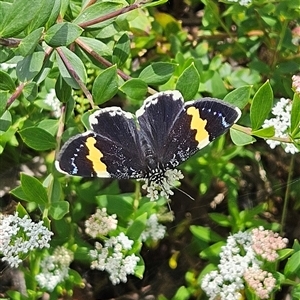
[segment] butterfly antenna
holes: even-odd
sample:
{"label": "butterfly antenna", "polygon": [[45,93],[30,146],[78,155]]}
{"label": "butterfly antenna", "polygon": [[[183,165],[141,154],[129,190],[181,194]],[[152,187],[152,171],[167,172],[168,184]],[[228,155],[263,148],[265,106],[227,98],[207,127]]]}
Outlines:
{"label": "butterfly antenna", "polygon": [[175,189],[179,191],[183,194],[189,198],[194,201],[195,199],[190,195],[181,189],[177,187],[174,187]]}

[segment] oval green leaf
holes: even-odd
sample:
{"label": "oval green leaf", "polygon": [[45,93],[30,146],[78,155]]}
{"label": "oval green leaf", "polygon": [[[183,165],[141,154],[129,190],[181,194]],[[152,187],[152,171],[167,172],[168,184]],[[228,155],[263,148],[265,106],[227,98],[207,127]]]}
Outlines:
{"label": "oval green leaf", "polygon": [[291,137],[293,138],[297,138],[300,131],[300,96],[297,92],[296,94],[295,92],[292,104],[291,117],[291,129],[290,127]]}
{"label": "oval green leaf", "polygon": [[43,205],[48,203],[48,198],[46,190],[43,186],[40,181],[33,177],[22,173],[21,176],[21,183],[22,189],[26,197],[28,202],[34,202],[40,205]]}
{"label": "oval green leaf", "polygon": [[26,84],[23,90],[23,94],[26,99],[30,101],[32,101],[36,99],[38,92],[38,87],[36,83],[34,82],[28,82],[30,83]]}
{"label": "oval green leaf", "polygon": [[68,213],[69,213],[69,202],[65,201],[57,201],[59,202],[55,202],[51,203],[49,210],[49,213],[52,218],[56,220],[60,220],[61,219]]}
{"label": "oval green leaf", "polygon": [[77,25],[72,23],[58,23],[60,24],[56,24],[49,29],[46,33],[44,37],[46,43],[52,47],[67,46],[73,42],[80,36],[83,31],[83,29]]}
{"label": "oval green leaf", "polygon": [[199,89],[200,80],[200,76],[193,62],[183,71],[183,72],[179,77],[176,85],[176,89],[180,91],[182,94],[184,99],[186,100],[190,100],[194,98]]}
{"label": "oval green leaf", "polygon": [[252,88],[252,86],[246,85],[248,86],[243,86],[236,89],[232,91],[225,96],[224,101],[228,103],[238,107],[238,108],[242,109],[246,106],[249,101],[250,97],[250,93]]}
{"label": "oval green leaf", "polygon": [[94,82],[93,88],[92,89],[92,93],[95,104],[99,105],[109,100],[117,93],[118,89],[118,84],[117,69],[115,65],[113,66],[108,68],[98,75]]}
{"label": "oval green leaf", "polygon": [[22,40],[17,49],[17,51],[21,56],[25,56],[24,57],[33,53],[41,38],[43,33],[44,28],[42,27],[41,27],[32,32]]}
{"label": "oval green leaf", "polygon": [[149,85],[160,85],[166,83],[171,77],[172,76],[175,69],[176,65],[172,63],[162,62],[155,62],[148,66],[140,73],[139,78],[141,79]]}
{"label": "oval green leaf", "polygon": [[272,108],[273,102],[273,92],[269,82],[268,80],[267,82],[263,84],[255,94],[253,98],[252,103],[250,109],[250,118],[252,126],[252,130],[256,130],[260,128],[269,114]]}
{"label": "oval green leaf", "polygon": [[15,36],[23,31],[36,16],[37,12],[36,10],[39,6],[39,1],[33,0],[23,1],[25,0],[15,0],[10,6],[6,12],[4,17],[0,23],[0,35],[3,39],[3,37],[11,37]]}
{"label": "oval green leaf", "polygon": [[145,230],[146,226],[147,216],[149,214],[145,213],[135,219],[134,221],[129,227],[126,232],[126,234],[130,239],[134,240],[134,241],[139,239],[141,234]]}
{"label": "oval green leaf", "polygon": [[0,79],[1,77],[0,84],[0,90],[7,91],[14,91],[16,87],[14,82],[9,75],[5,72],[1,70],[0,71]]}
{"label": "oval green leaf", "polygon": [[56,144],[56,140],[55,139],[51,134],[44,130],[40,128],[36,127],[29,127],[19,131],[20,135],[25,144],[29,146],[29,147],[38,151],[43,151],[55,148]]}
{"label": "oval green leaf", "polygon": [[28,56],[27,56],[22,60],[18,62],[16,68],[16,72],[18,79],[22,82],[30,81],[32,79],[39,73],[42,68],[45,55],[43,51],[37,51]]}
{"label": "oval green leaf", "polygon": [[116,63],[118,67],[120,67],[125,63],[128,58],[130,54],[130,41],[129,37],[127,33],[124,33],[119,39],[115,45],[115,46],[113,50],[113,55],[112,60],[115,65]]}
{"label": "oval green leaf", "polygon": [[120,91],[121,91],[126,94],[129,98],[140,100],[141,99],[146,95],[148,87],[146,83],[142,80],[140,79],[134,78],[127,81],[120,87],[119,86]]}
{"label": "oval green leaf", "polygon": [[245,133],[232,128],[230,130],[230,135],[232,140],[235,145],[241,146],[254,143],[256,141],[252,136]]}

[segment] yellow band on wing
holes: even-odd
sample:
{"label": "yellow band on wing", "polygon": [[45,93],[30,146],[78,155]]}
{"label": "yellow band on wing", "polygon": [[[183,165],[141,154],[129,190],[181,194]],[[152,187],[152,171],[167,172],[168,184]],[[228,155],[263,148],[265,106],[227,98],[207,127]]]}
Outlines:
{"label": "yellow band on wing", "polygon": [[192,118],[190,126],[191,129],[196,130],[196,134],[195,138],[198,143],[198,147],[199,149],[204,147],[205,146],[209,143],[209,134],[205,127],[207,123],[207,120],[202,119],[197,108],[193,107],[189,107],[187,110],[187,114],[191,116]]}
{"label": "yellow band on wing", "polygon": [[99,175],[101,176],[101,172],[104,175],[107,171],[106,165],[101,161],[102,156],[103,158],[103,153],[98,149],[95,147],[96,141],[96,139],[92,137],[88,137],[86,141],[86,147],[87,147],[89,151],[89,155],[87,155],[87,159],[88,159],[92,162],[94,171]]}

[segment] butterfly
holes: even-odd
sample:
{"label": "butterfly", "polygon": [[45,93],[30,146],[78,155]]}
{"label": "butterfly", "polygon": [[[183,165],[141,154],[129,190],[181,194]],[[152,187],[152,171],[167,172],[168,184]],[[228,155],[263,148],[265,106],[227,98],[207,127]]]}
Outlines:
{"label": "butterfly", "polygon": [[86,177],[96,177],[124,179],[145,179],[145,187],[152,198],[157,199],[159,195],[166,196],[172,194],[171,187],[174,182],[182,177],[181,171],[174,169],[179,165],[215,139],[226,132],[241,116],[241,112],[238,108],[217,99],[208,97],[198,100],[185,102],[180,92],[175,90],[160,92],[148,97],[134,115],[117,107],[110,107],[97,110],[89,116],[90,130],[75,136],[68,140],[61,149],[56,162],[56,167],[60,172],[71,175]]}

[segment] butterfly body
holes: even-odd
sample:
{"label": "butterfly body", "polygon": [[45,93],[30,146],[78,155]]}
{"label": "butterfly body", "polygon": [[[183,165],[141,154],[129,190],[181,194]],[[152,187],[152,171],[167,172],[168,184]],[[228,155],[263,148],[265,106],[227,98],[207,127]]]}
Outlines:
{"label": "butterfly body", "polygon": [[135,116],[117,107],[111,107],[97,110],[89,118],[91,130],[73,137],[63,146],[56,163],[58,170],[67,174],[88,177],[110,177],[120,179],[145,179],[156,184],[163,184],[166,172],[175,168],[219,136],[227,131],[237,120],[240,116],[239,109],[214,98],[205,98],[184,103],[182,96],[179,91],[164,91],[147,98],[140,109],[136,112]]}

